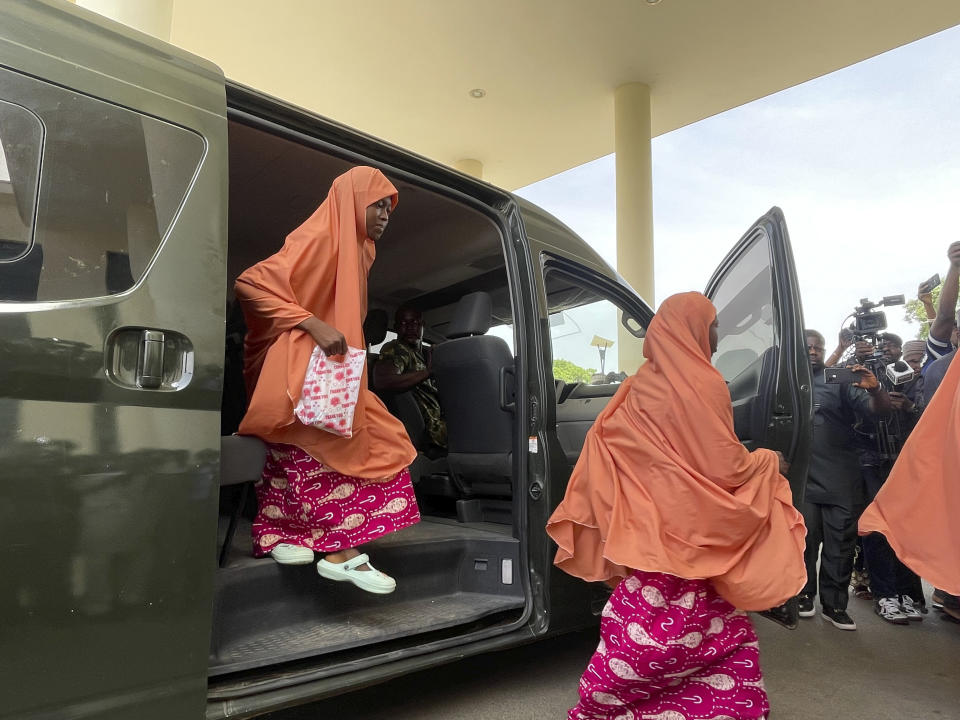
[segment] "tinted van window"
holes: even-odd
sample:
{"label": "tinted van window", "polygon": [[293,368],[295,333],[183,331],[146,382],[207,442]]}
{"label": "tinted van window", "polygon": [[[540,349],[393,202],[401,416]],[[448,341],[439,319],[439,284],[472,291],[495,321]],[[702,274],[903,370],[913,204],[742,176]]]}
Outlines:
{"label": "tinted van window", "polygon": [[[33,233],[33,222],[39,174],[40,156],[39,149],[42,144],[43,127],[39,117],[22,107],[8,102],[0,101],[0,261],[18,259],[30,249]],[[11,182],[11,174],[18,179],[17,187]]]}
{"label": "tinted van window", "polygon": [[0,212],[0,301],[48,301],[98,297],[126,291],[143,276],[181,205],[204,154],[205,143],[198,134],[118,106],[12,72],[0,69],[0,139],[5,163],[0,168]]}
{"label": "tinted van window", "polygon": [[713,301],[718,313],[718,348],[713,360],[715,366],[728,382],[735,380],[738,376],[757,362],[771,348],[776,344],[774,321],[775,314],[769,239],[761,234],[736,261],[714,294]]}
{"label": "tinted van window", "polygon": [[[642,328],[629,311],[624,309],[619,302],[606,296],[593,285],[564,272],[549,270],[545,275],[554,377],[568,383],[611,384],[621,382],[638,369],[632,362],[642,354]],[[632,332],[620,333],[620,327],[627,327]],[[626,351],[621,346],[621,342],[631,345]],[[622,325],[625,314],[627,318],[627,326]]]}

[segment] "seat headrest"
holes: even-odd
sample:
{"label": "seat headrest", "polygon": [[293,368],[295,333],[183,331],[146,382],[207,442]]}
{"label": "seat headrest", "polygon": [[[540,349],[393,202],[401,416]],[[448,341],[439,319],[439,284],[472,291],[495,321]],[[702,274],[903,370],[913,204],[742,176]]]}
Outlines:
{"label": "seat headrest", "polygon": [[464,296],[460,299],[455,309],[453,317],[446,335],[448,339],[458,338],[484,334],[490,329],[492,322],[492,301],[490,295],[485,292],[476,292]]}
{"label": "seat headrest", "polygon": [[381,309],[370,309],[368,312],[363,324],[363,332],[365,341],[368,345],[377,345],[381,343],[385,340],[388,328],[388,315],[386,311]]}

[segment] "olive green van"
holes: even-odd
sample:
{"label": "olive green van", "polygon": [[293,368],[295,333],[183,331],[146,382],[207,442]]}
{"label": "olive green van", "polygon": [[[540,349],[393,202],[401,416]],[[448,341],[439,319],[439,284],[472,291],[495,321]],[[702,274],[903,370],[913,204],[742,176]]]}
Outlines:
{"label": "olive green van", "polygon": [[[0,6],[0,718],[20,720],[246,718],[479,653],[513,646],[594,622],[607,593],[555,571],[544,523],[559,500],[590,425],[618,387],[619,346],[640,343],[653,310],[574,233],[551,216],[514,195],[228,80],[210,63],[65,3],[9,0]],[[231,289],[240,271],[272,253],[322,199],[335,176],[361,162],[384,170],[402,197],[371,273],[366,331],[372,365],[398,305],[409,302],[424,313],[427,340],[439,357],[456,343],[458,358],[438,380],[451,441],[447,458],[419,457],[411,469],[424,521],[375,543],[377,565],[400,580],[395,594],[377,597],[250,554],[251,483],[259,477],[264,449],[257,439],[234,436],[245,402],[240,372],[244,328]],[[794,492],[801,493],[810,433],[810,384],[794,268],[782,214],[774,208],[745,234],[706,287],[719,310],[721,338],[716,363],[730,383],[739,435],[746,445],[780,448],[793,463]],[[616,340],[605,361],[611,375],[554,377],[559,361],[590,369],[580,358],[594,335]],[[407,395],[384,398],[420,445],[424,422]]]}

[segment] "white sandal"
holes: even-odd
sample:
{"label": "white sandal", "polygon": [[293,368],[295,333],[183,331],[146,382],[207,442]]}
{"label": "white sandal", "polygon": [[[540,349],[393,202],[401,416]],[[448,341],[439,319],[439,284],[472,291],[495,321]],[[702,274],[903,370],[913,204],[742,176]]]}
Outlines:
{"label": "white sandal", "polygon": [[280,543],[273,548],[270,552],[271,557],[278,563],[284,565],[304,565],[312,563],[314,558],[314,553],[311,549],[301,546],[285,543]]}
{"label": "white sandal", "polygon": [[[390,594],[396,589],[396,581],[391,577],[375,569],[369,562],[369,557],[365,554],[360,554],[355,557],[341,563],[332,563],[322,558],[317,564],[317,571],[320,576],[335,581],[347,581],[368,592],[378,594]],[[362,570],[356,569],[365,564],[369,566],[370,570]]]}

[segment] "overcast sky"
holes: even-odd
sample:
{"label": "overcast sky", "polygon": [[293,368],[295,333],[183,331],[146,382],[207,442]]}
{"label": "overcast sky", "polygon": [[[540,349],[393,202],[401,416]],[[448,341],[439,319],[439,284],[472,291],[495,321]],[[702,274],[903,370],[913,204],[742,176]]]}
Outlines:
{"label": "overcast sky", "polygon": [[[953,29],[653,139],[653,153],[656,304],[675,292],[703,289],[715,266],[751,224],[774,204],[784,211],[793,246],[807,326],[820,329],[832,344],[842,321],[862,297],[873,299],[899,293],[915,298],[917,285],[935,272],[946,273],[946,247],[960,237],[956,219],[960,178],[960,28]],[[615,266],[615,159],[610,155],[516,191],[557,216]],[[902,307],[887,310],[890,330],[911,339],[919,327],[904,322]]]}

